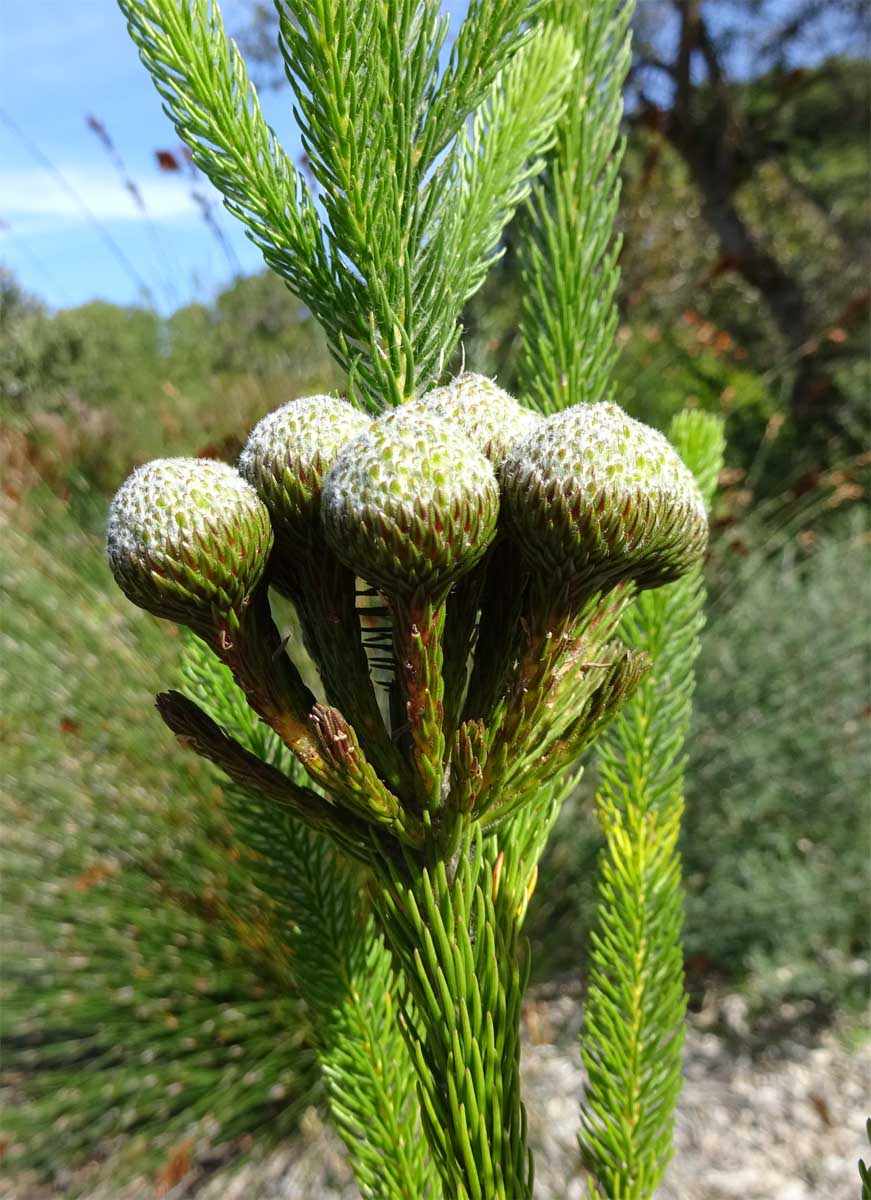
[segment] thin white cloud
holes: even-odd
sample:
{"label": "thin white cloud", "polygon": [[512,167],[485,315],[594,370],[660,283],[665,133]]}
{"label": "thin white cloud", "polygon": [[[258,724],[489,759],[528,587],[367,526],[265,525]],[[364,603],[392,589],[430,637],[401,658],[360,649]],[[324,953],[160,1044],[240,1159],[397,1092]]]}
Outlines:
{"label": "thin white cloud", "polygon": [[[60,172],[73,190],[84,202],[94,217],[103,222],[139,222],[147,218],[155,222],[171,222],[197,217],[200,212],[190,194],[191,184],[187,178],[174,175],[157,175],[145,179],[137,178],[135,182],[146,208],[143,213],[119,176],[104,168],[90,169],[77,165],[61,166]],[[19,233],[45,231],[86,222],[88,218],[72,194],[50,173],[35,167],[0,171],[0,217]]]}

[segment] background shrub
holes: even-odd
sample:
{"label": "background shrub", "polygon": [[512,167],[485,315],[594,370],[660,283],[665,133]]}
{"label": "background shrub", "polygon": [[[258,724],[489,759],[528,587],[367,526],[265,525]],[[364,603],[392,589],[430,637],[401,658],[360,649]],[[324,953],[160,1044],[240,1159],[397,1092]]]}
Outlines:
{"label": "background shrub", "polygon": [[[767,1005],[787,995],[812,996],[829,1005],[863,998],[869,948],[867,917],[868,881],[867,761],[871,746],[868,695],[871,631],[867,618],[871,599],[867,536],[859,511],[837,517],[828,528],[779,531],[774,516],[746,523],[739,555],[724,537],[709,571],[713,588],[698,666],[694,714],[690,737],[682,847],[687,892],[685,938],[687,955],[696,969],[747,987],[758,1003]],[[539,943],[538,973],[572,969],[592,921],[599,836],[589,810],[596,779],[593,765],[575,798],[562,814],[541,870],[538,897],[530,915],[531,934]],[[819,505],[807,505],[807,513],[820,519]],[[786,520],[783,504],[774,510]]]}

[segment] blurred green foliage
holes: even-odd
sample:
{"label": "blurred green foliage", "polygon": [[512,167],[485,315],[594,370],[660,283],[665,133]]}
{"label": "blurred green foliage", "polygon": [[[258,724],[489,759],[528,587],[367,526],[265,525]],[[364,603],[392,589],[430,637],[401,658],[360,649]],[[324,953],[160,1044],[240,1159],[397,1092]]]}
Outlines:
{"label": "blurred green foliage", "polygon": [[189,305],[164,320],[151,311],[96,302],[50,316],[0,270],[0,420],[3,424],[2,461],[5,491],[17,497],[37,480],[45,481],[60,495],[72,502],[75,513],[88,525],[86,509],[94,496],[111,495],[134,465],[168,453],[202,454],[235,459],[241,446],[240,439],[261,416],[295,396],[336,388],[340,377],[319,330],[278,278],[268,273],[238,280],[211,305]]}
{"label": "blurred green foliage", "polygon": [[[759,1009],[789,997],[811,998],[827,1008],[864,1003],[869,958],[867,772],[871,740],[869,697],[871,582],[867,536],[859,509],[841,514],[824,533],[814,529],[836,492],[793,512],[781,503],[734,526],[715,548],[707,626],[703,632],[685,783],[686,808],[681,844],[686,892],[685,948],[696,984],[709,975],[742,986]],[[542,866],[537,897],[530,910],[529,933],[538,947],[536,970],[541,975],[574,970],[594,917],[595,861],[602,841],[590,811],[596,772],[593,763],[579,793],[562,813]]]}
{"label": "blurred green foliage", "polygon": [[730,974],[739,968],[763,1003],[783,995],[815,996],[833,1007],[845,997],[863,1003],[867,978],[868,938],[868,767],[871,739],[868,704],[871,660],[871,573],[863,513],[846,513],[826,532],[785,540],[753,571],[745,556],[736,579],[724,578],[709,607],[709,633],[703,644],[688,773],[688,801],[682,843],[687,889],[687,952]]}
{"label": "blurred green foliage", "polygon": [[[152,702],[154,692],[176,676],[179,645],[161,626],[123,601],[104,562],[102,540],[84,533],[57,499],[41,488],[30,495],[30,530],[8,520],[2,535],[0,627],[4,724],[2,979],[4,1130],[9,1168],[29,1167],[62,1181],[66,1169],[117,1151],[122,1165],[155,1174],[247,1144],[245,1138],[280,1139],[293,1127],[301,1105],[309,1104],[319,1081],[300,1001],[287,984],[288,929],[252,882],[251,863],[235,839],[215,777],[167,739]],[[64,1195],[74,1195],[75,1184],[67,1178]]]}
{"label": "blurred green foliage", "polygon": [[[631,113],[619,223],[622,237],[619,340],[622,347],[615,378],[615,399],[635,414],[663,428],[679,408],[695,405],[725,416],[728,466],[750,472],[762,446],[767,460],[756,480],[757,495],[778,496],[795,479],[799,466],[831,466],[867,440],[867,398],[871,390],[871,365],[867,339],[869,235],[867,62],[840,58],[827,61],[813,71],[776,72],[730,87],[736,106],[749,127],[761,121],[767,133],[765,152],[737,191],[735,202],[751,233],[791,276],[809,303],[813,333],[805,347],[831,374],[846,403],[842,418],[849,436],[833,438],[824,425],[812,432],[797,429],[789,401],[797,361],[774,326],[765,297],[747,283],[736,264],[723,255],[687,166],[653,120]],[[515,354],[521,280],[510,231],[507,252],[467,311],[466,363],[496,375],[510,390],[516,375]]]}

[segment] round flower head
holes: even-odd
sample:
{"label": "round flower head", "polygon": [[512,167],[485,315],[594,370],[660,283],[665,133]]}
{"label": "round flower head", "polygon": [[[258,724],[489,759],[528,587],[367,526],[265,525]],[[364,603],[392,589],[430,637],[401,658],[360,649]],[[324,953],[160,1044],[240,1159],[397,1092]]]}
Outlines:
{"label": "round flower head", "polygon": [[268,511],[249,484],[231,467],[221,462],[201,459],[173,458],[153,461],[135,470],[117,493],[108,512],[107,549],[109,563],[117,583],[131,601],[155,615],[197,627],[210,627],[225,614],[240,612],[261,579],[273,543]]}
{"label": "round flower head", "polygon": [[447,590],[453,581],[474,565],[495,535],[500,493],[492,467],[482,454],[469,445],[467,438],[435,415],[412,405],[388,411],[345,448],[324,480],[322,520],[327,540],[340,558],[359,575],[388,593],[409,594],[419,587],[434,595]]}
{"label": "round flower head", "polygon": [[678,578],[702,558],[707,542],[707,519],[704,502],[691,473],[662,434],[633,419],[613,403],[581,404],[547,419],[514,446],[503,464],[502,479],[506,517],[526,556],[545,572],[589,588],[610,588],[622,579],[633,579],[639,589],[654,587]]}
{"label": "round flower head", "polygon": [[371,423],[371,419],[346,401],[324,395],[316,395],[288,403],[262,419],[253,429],[239,460],[239,470],[259,494],[269,510],[278,543],[309,541],[313,530],[317,530],[317,519],[323,478],[345,444],[365,430]]}
{"label": "round flower head", "polygon": [[510,394],[486,377],[468,372],[457,377],[448,384],[429,391],[413,402],[414,406],[436,414],[453,425],[496,466],[500,463],[511,446],[540,422],[541,418],[530,410],[523,408]]}

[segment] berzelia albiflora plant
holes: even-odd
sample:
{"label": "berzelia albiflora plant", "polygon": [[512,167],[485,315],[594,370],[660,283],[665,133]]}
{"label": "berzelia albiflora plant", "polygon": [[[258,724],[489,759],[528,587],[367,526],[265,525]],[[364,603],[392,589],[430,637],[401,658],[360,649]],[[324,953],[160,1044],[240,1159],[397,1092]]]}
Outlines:
{"label": "berzelia albiflora plant", "polygon": [[[580,1143],[593,1188],[607,1197],[650,1195],[665,1167],[679,1069],[681,1000],[679,871],[674,849],[680,810],[680,744],[688,706],[707,528],[705,501],[717,468],[718,432],[702,418],[683,417],[669,440],[625,415],[608,392],[615,320],[618,131],[629,9],[617,0],[472,0],[445,65],[440,58],[447,27],[434,0],[278,0],[282,47],[313,185],[299,175],[264,121],[241,60],[209,0],[120,0],[132,34],[181,137],[274,268],[320,321],[347,376],[347,396],[293,399],[253,429],[236,469],[208,460],[166,459],[141,466],[120,489],[110,512],[107,553],[118,584],[136,605],[193,630],[184,668],[187,689],[158,696],[160,715],[181,741],[222,769],[248,801],[237,808],[240,838],[254,848],[265,891],[283,895],[296,926],[298,951],[288,968],[310,1011],[329,1104],[365,1197],[527,1200],[534,1182],[519,1081],[519,1013],[530,960],[521,932],[544,843],[584,751],[623,709],[608,746],[600,807],[607,840],[584,1049],[590,1081]],[[498,252],[503,228],[522,204],[527,292],[520,332],[522,399],[466,371],[444,382],[460,336],[459,314]],[[271,871],[267,811],[288,814],[280,879]],[[291,636],[277,623],[276,596],[291,602]],[[668,677],[651,670],[648,643],[667,661]]]}

